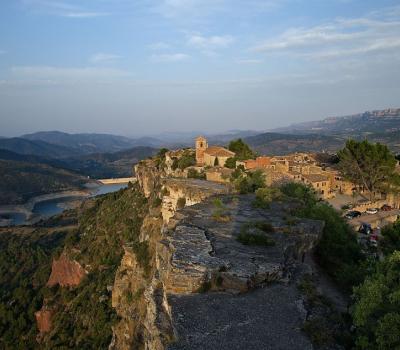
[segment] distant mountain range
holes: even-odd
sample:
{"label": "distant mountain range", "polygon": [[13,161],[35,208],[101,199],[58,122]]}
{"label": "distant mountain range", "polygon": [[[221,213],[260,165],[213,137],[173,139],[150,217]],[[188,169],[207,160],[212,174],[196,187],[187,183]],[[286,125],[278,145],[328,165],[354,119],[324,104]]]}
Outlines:
{"label": "distant mountain range", "polygon": [[321,120],[301,123],[282,128],[272,130],[272,132],[287,133],[313,133],[332,134],[355,135],[359,135],[362,133],[376,133],[400,131],[400,108],[392,108],[383,110],[369,111],[362,113],[347,116],[331,117]]}
{"label": "distant mountain range", "polygon": [[244,141],[249,144],[252,148],[260,154],[271,155],[283,155],[296,152],[334,152],[343,147],[345,139],[340,137],[323,135],[311,134],[298,135],[278,133],[264,133],[258,135],[245,138]]}

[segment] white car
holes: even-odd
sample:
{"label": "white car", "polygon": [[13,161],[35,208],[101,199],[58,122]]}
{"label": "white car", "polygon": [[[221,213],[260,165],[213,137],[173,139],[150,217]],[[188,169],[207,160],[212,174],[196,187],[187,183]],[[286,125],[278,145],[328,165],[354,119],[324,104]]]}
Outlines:
{"label": "white car", "polygon": [[378,209],[376,208],[368,208],[366,211],[367,214],[374,214],[378,213]]}

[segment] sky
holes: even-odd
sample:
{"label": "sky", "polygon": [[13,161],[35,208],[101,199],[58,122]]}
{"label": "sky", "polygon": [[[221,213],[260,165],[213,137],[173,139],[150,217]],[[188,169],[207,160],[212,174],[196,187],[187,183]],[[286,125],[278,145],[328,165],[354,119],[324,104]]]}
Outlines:
{"label": "sky", "polygon": [[12,136],[43,130],[60,130],[68,132],[104,132],[132,136],[150,135],[165,132],[203,131],[209,133],[238,129],[245,130],[266,130],[294,123],[391,107],[400,107],[400,5],[398,0],[0,0],[0,136]]}

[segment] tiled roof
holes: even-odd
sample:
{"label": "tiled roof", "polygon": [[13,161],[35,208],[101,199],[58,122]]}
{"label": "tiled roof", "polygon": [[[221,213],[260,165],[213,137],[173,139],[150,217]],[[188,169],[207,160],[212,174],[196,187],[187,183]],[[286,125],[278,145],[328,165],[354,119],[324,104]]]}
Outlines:
{"label": "tiled roof", "polygon": [[310,174],[308,175],[303,175],[304,178],[310,182],[315,183],[313,182],[318,182],[329,181],[329,179],[326,175],[318,174]]}
{"label": "tiled roof", "polygon": [[217,146],[211,146],[206,149],[205,152],[206,153],[209,155],[217,157],[231,157],[235,156],[235,153],[230,151],[227,149],[223,147]]}

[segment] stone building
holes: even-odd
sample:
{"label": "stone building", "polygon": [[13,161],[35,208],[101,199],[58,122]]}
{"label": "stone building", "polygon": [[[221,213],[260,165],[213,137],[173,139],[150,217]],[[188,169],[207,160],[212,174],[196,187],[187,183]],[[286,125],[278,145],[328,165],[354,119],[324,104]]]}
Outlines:
{"label": "stone building", "polygon": [[315,191],[321,198],[326,199],[333,197],[333,192],[331,189],[331,185],[329,177],[325,175],[321,174],[310,174],[308,175],[304,175],[302,176],[302,180],[305,184],[310,185],[313,187]]}
{"label": "stone building", "polygon": [[208,147],[208,143],[206,138],[199,136],[196,140],[195,144],[196,148],[196,161],[197,165],[202,166],[208,166],[212,167],[215,166],[224,167],[225,163],[227,159],[235,156],[235,153],[230,151],[223,147],[218,146],[214,146]]}
{"label": "stone building", "polygon": [[197,165],[202,166],[204,165],[204,153],[207,149],[208,147],[208,143],[205,137],[200,136],[198,137],[197,137],[195,141],[196,157],[196,161]]}

